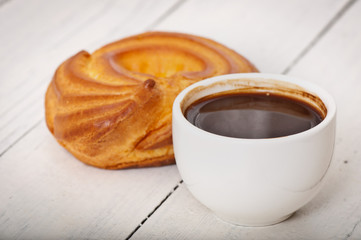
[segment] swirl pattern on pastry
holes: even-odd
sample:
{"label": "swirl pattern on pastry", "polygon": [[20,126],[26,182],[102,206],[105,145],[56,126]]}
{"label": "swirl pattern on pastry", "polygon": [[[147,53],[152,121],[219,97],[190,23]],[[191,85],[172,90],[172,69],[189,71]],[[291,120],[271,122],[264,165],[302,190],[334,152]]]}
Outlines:
{"label": "swirl pattern on pastry", "polygon": [[180,91],[194,82],[217,75],[242,72],[253,72],[257,70],[250,62],[240,55],[224,46],[209,39],[187,34],[162,32],[148,32],[142,34],[126,38],[107,45],[99,49],[92,54],[82,51],[67,60],[58,67],[48,88],[45,99],[46,120],[48,128],[60,144],[80,160],[88,164],[102,168],[116,169],[134,167],[157,166],[174,163],[171,133],[171,111],[173,100]]}

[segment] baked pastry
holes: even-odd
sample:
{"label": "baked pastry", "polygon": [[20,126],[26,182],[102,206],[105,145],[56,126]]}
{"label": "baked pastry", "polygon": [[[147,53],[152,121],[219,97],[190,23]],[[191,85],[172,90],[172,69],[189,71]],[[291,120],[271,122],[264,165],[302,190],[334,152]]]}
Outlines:
{"label": "baked pastry", "polygon": [[221,74],[257,71],[255,67],[242,56],[222,45],[206,38],[180,33],[156,32],[148,32],[142,34],[126,38],[104,46],[92,54],[83,50],[67,60],[59,66],[47,90],[45,100],[45,109],[47,126],[59,143],[77,158],[85,163],[101,168],[116,169],[134,167],[156,166],[174,163],[171,133],[171,112],[173,100],[180,91],[191,84],[200,80]]}

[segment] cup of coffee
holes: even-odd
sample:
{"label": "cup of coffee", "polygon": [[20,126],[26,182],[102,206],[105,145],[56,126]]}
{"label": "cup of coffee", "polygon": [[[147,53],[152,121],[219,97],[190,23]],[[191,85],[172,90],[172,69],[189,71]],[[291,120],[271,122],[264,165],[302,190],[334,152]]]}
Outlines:
{"label": "cup of coffee", "polygon": [[225,221],[239,225],[250,226],[263,226],[277,223],[286,219],[312,199],[319,191],[325,179],[331,162],[335,139],[336,105],[332,97],[326,91],[314,84],[290,76],[258,73],[246,73],[225,75],[211,78],[194,84],[183,90],[176,98],[173,105],[173,141],[176,163],[184,182],[194,197]]}

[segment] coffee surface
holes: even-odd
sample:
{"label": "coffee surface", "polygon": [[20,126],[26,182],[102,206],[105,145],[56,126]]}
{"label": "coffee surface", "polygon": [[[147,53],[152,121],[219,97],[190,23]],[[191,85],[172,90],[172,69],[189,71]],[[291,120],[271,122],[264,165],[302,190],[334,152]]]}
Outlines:
{"label": "coffee surface", "polygon": [[237,138],[257,139],[262,138],[273,138],[291,135],[305,131],[317,125],[323,120],[320,114],[312,107],[308,104],[288,97],[262,93],[242,93],[238,94],[230,94],[203,98],[193,103],[187,108],[184,115],[192,124],[206,131],[219,135]]}

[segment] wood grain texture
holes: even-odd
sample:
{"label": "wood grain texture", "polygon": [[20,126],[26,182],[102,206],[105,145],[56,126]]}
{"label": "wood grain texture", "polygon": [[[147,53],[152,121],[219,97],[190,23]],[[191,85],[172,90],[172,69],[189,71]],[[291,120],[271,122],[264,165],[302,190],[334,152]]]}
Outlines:
{"label": "wood grain texture", "polygon": [[40,0],[30,1],[19,0],[7,2],[0,10],[0,32],[5,33],[0,36],[0,56],[4,56],[0,60],[0,155],[12,144],[18,140],[23,134],[40,121],[44,115],[44,96],[46,88],[59,64],[81,50],[93,51],[105,44],[124,37],[144,31],[151,24],[170,9],[178,1],[117,1],[113,0],[97,1],[88,1],[82,0],[48,1]]}
{"label": "wood grain texture", "polygon": [[[335,98],[338,107],[337,120],[337,137],[334,156],[333,174],[319,196],[315,200],[314,205],[325,210],[312,218],[315,223],[315,227],[328,227],[327,236],[345,239],[361,239],[360,223],[361,221],[361,197],[360,190],[361,176],[360,172],[361,166],[361,132],[360,128],[361,124],[361,81],[361,33],[359,29],[358,23],[361,23],[361,2],[357,1],[354,5],[334,26],[303,59],[290,72],[290,74],[308,79],[322,86],[330,92]],[[307,211],[312,211],[312,205],[304,210]],[[325,219],[333,219],[328,221]]]}
{"label": "wood grain texture", "polygon": [[361,81],[361,33],[358,25],[361,21],[361,2],[356,2],[330,29],[291,70],[289,74],[314,82],[328,90],[335,97],[338,107],[338,117],[337,136],[333,161],[330,174],[322,191],[308,204],[295,213],[289,220],[273,226],[257,228],[238,227],[225,223],[216,217],[192,197],[186,187],[182,185],[139,231],[134,235],[134,239],[141,239],[148,235],[150,239],[155,239],[158,233],[164,233],[164,239],[299,239],[361,239],[361,196],[360,191],[361,173],[361,147],[360,138],[361,112],[359,107],[361,103]]}
{"label": "wood grain texture", "polygon": [[78,161],[56,143],[46,128],[43,118],[43,99],[46,87],[50,80],[56,67],[69,56],[83,49],[91,52],[103,45],[114,40],[150,29],[181,31],[209,37],[243,54],[258,66],[262,72],[283,72],[317,36],[335,15],[346,4],[348,0],[292,1],[279,0],[241,1],[117,1],[113,0],[93,1],[0,0],[0,29],[2,33],[0,39],[0,166],[0,239],[124,239],[128,237],[136,239],[330,239],[361,239],[361,211],[360,176],[361,162],[360,127],[361,112],[350,107],[361,105],[360,89],[361,67],[361,37],[359,29],[361,6],[360,0],[353,5],[307,53],[290,71],[291,75],[307,78],[328,89],[335,97],[338,104],[338,121],[337,138],[332,175],[322,192],[309,204],[284,223],[264,228],[247,228],[234,226],[220,220],[193,198],[183,183],[178,186],[180,177],[175,166],[117,171],[102,170],[87,166]]}
{"label": "wood grain texture", "polygon": [[234,1],[226,1],[221,3],[217,0],[205,1],[186,1],[177,11],[155,28],[161,30],[183,31],[209,37],[226,45],[232,48],[251,60],[261,72],[276,73],[282,72],[314,38],[346,2],[346,0],[341,1],[335,0],[323,0],[311,2],[299,0],[293,1],[282,0],[272,1],[263,0],[255,1],[250,0]]}
{"label": "wood grain texture", "polygon": [[0,179],[0,239],[125,239],[167,195],[180,179],[175,166],[121,171],[106,171],[87,166],[77,160],[57,144],[46,128],[44,121],[43,107],[45,90],[57,66],[68,57],[83,49],[92,51],[109,42],[144,30],[172,7],[177,1],[45,1],[40,0],[32,1],[13,0],[6,3],[0,8],[0,31],[4,33],[0,39],[0,54],[7,57],[0,58],[0,134],[1,138]]}
{"label": "wood grain texture", "polygon": [[159,203],[164,199],[180,178],[175,166],[137,169],[118,171],[103,170],[88,166],[75,159],[65,150],[59,147],[46,128],[44,120],[39,125],[4,155],[0,161],[0,239],[125,239]]}

